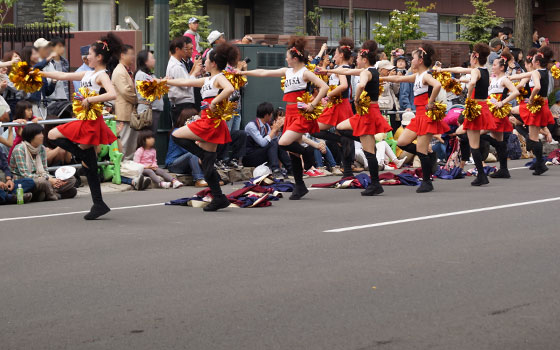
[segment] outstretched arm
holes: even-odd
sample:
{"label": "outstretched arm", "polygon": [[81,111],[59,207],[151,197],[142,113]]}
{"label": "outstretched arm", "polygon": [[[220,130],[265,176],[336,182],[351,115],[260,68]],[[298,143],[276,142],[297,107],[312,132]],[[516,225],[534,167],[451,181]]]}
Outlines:
{"label": "outstretched arm", "polygon": [[164,80],[165,81],[167,85],[171,86],[188,87],[202,87],[204,84],[205,78],[193,79],[187,79],[182,78],[178,79],[174,79]]}
{"label": "outstretched arm", "polygon": [[530,78],[532,74],[532,72],[526,72],[524,73],[514,74],[510,76],[509,77],[510,80],[521,80],[526,78]]}
{"label": "outstretched arm", "polygon": [[448,68],[436,68],[435,70],[439,72],[439,71],[444,72],[449,72],[455,74],[468,74],[471,72],[471,68],[455,67],[452,67]]}
{"label": "outstretched arm", "polygon": [[405,82],[414,83],[416,78],[416,74],[412,74],[412,75],[401,76],[395,75],[383,77],[380,77],[380,82],[389,82],[400,83]]}
{"label": "outstretched arm", "polygon": [[322,74],[331,74],[346,75],[350,75],[359,76],[364,69],[360,69],[358,68],[354,69],[350,68],[338,67],[339,68],[329,69],[327,70],[323,68],[319,68],[318,72]]}
{"label": "outstretched arm", "polygon": [[287,68],[280,68],[278,69],[272,70],[258,69],[246,71],[238,71],[240,70],[235,71],[236,74],[240,74],[248,76],[257,77],[281,77],[285,76],[285,75]]}
{"label": "outstretched arm", "polygon": [[78,81],[82,79],[86,72],[87,71],[75,72],[69,73],[56,71],[48,72],[43,72],[43,71],[40,73],[43,77],[57,80],[72,81]]}

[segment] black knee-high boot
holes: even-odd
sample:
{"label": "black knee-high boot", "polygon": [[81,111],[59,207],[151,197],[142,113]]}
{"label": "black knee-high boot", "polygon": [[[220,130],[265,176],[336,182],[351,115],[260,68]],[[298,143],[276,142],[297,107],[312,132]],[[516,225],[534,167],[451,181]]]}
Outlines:
{"label": "black knee-high boot", "polygon": [[308,193],[308,190],[303,179],[303,167],[299,156],[305,152],[305,148],[300,144],[294,141],[292,144],[285,146],[280,146],[280,148],[284,150],[289,152],[290,158],[292,162],[292,170],[295,182],[295,186],[294,190],[289,198],[291,200],[297,200],[301,199],[304,195]]}
{"label": "black knee-high boot", "polygon": [[110,208],[103,201],[100,181],[98,173],[97,156],[93,147],[83,150],[83,161],[87,167],[86,171],[86,175],[91,194],[93,205],[89,213],[84,216],[84,219],[89,220],[93,220],[109,212]]}
{"label": "black knee-high boot", "polygon": [[477,171],[477,178],[473,181],[471,183],[472,186],[479,186],[484,185],[489,183],[488,179],[484,171],[482,156],[482,155],[479,148],[475,149],[476,148],[471,148],[471,151],[472,155]]}
{"label": "black knee-high boot", "polygon": [[378,195],[384,192],[382,186],[379,182],[378,167],[376,167],[377,161],[376,155],[366,151],[364,151],[365,156],[367,160],[370,165],[369,167],[371,182],[365,190],[361,192],[361,196],[371,196]]}
{"label": "black knee-high boot", "polygon": [[77,160],[82,161],[86,157],[85,154],[85,150],[79,147],[79,145],[73,142],[66,138],[57,138],[59,139],[50,140],[52,143],[61,148],[73,154]]}
{"label": "black knee-high boot", "polygon": [[423,179],[420,185],[415,192],[420,193],[424,193],[428,192],[433,191],[433,186],[431,178],[432,162],[429,156],[425,154],[418,152],[418,156],[420,160],[421,164]]}
{"label": "black knee-high boot", "polygon": [[176,137],[172,135],[171,137],[175,143],[201,159],[205,156],[205,151],[196,144],[195,141],[189,139],[181,138]]}
{"label": "black knee-high boot", "polygon": [[471,152],[470,146],[468,140],[468,138],[466,134],[462,134],[458,136],[459,138],[459,143],[461,155],[461,161],[467,162],[469,159]]}
{"label": "black knee-high boot", "polygon": [[489,176],[495,178],[510,178],[511,176],[508,169],[507,160],[508,157],[507,152],[507,141],[496,141],[496,146],[493,145],[496,149],[500,165],[500,169]]}
{"label": "black knee-high boot", "polygon": [[531,143],[531,147],[536,159],[535,164],[533,175],[540,175],[547,171],[548,169],[543,158],[543,145],[541,141],[537,141],[529,140],[526,142]]}
{"label": "black knee-high boot", "polygon": [[397,146],[400,148],[404,151],[405,151],[414,155],[419,155],[419,152],[418,154],[417,149],[416,144],[412,143],[402,146]]}
{"label": "black knee-high boot", "polygon": [[217,156],[216,152],[210,152],[204,151],[202,158],[202,168],[206,182],[208,183],[213,199],[207,206],[202,209],[205,211],[215,211],[228,207],[230,203],[227,197],[222,193],[221,188],[219,183],[220,179],[219,175],[216,170],[214,166]]}
{"label": "black knee-high boot", "polygon": [[330,141],[339,142],[341,141],[341,135],[335,134],[337,133],[330,132],[326,130],[324,130],[319,132],[313,133],[310,135],[316,138]]}
{"label": "black knee-high boot", "polygon": [[346,136],[341,136],[342,152],[343,174],[343,178],[349,177],[353,177],[352,167],[355,157],[355,148],[353,139]]}

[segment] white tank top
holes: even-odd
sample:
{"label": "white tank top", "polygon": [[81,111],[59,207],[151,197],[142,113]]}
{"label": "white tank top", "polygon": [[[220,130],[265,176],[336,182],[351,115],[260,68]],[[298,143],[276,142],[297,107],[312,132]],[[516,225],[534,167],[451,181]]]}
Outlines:
{"label": "white tank top", "polygon": [[531,88],[535,87],[534,86],[533,78],[531,78],[529,82],[529,87]]}
{"label": "white tank top", "polygon": [[204,84],[201,89],[201,93],[202,99],[213,98],[217,96],[220,92],[220,89],[215,87],[215,81],[218,76],[223,74],[224,73],[219,73],[212,77],[206,77],[205,80]]}
{"label": "white tank top", "polygon": [[[340,85],[340,80],[337,74],[331,74],[329,77],[328,85],[331,86],[336,86]],[[338,68],[338,66],[335,66],[335,68]]]}
{"label": "white tank top", "polygon": [[423,78],[427,71],[426,71],[421,74],[416,76],[414,86],[414,96],[418,96],[428,92],[429,86],[423,82]]}
{"label": "white tank top", "polygon": [[94,91],[98,93],[102,87],[102,86],[98,85],[96,81],[98,75],[106,71],[102,70],[96,72],[94,71],[87,71],[83,77],[80,83],[80,87],[86,87],[90,90]]}
{"label": "white tank top", "polygon": [[308,69],[306,67],[302,67],[299,71],[294,73],[293,68],[287,68],[285,76],[286,77],[284,85],[284,94],[291,93],[289,92],[303,91],[307,89],[307,82],[304,81],[303,76],[304,72]]}
{"label": "white tank top", "polygon": [[492,77],[490,83],[488,90],[488,94],[502,94],[504,89],[503,80],[507,76],[503,76],[500,78]]}

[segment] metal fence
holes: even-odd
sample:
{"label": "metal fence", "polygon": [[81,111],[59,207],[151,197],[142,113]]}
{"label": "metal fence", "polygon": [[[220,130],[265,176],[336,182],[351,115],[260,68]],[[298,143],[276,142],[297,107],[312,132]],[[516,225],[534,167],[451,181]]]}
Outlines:
{"label": "metal fence", "polygon": [[57,36],[65,40],[68,53],[68,59],[70,62],[70,44],[71,40],[69,40],[75,36],[70,32],[72,26],[68,24],[56,24],[39,23],[22,26],[6,27],[0,28],[0,36],[2,55],[8,50],[18,49],[29,44],[40,38],[44,38],[49,41]]}

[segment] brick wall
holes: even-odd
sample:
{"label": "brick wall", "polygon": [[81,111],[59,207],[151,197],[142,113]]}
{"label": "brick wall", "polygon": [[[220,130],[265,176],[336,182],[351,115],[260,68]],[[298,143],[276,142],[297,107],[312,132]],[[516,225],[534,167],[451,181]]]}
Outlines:
{"label": "brick wall", "polygon": [[436,60],[441,61],[444,67],[455,66],[459,66],[469,58],[470,47],[468,42],[458,42],[421,40],[411,40],[405,42],[406,48],[406,53],[410,53],[422,45],[422,43],[430,43],[434,48],[436,52]]}

